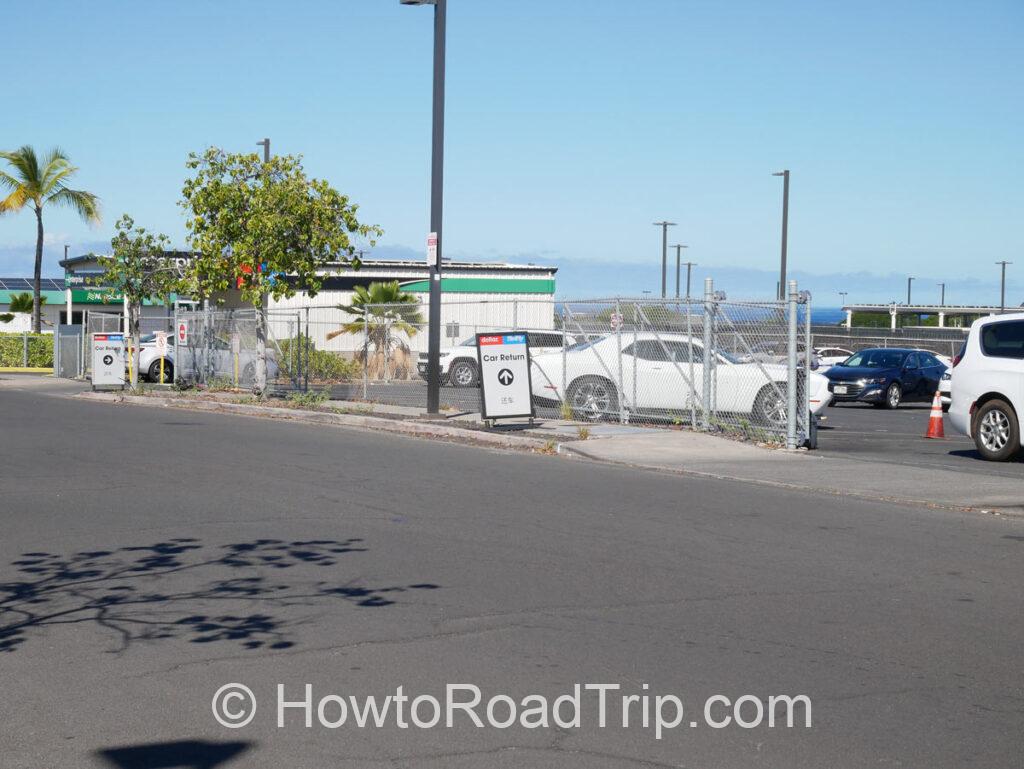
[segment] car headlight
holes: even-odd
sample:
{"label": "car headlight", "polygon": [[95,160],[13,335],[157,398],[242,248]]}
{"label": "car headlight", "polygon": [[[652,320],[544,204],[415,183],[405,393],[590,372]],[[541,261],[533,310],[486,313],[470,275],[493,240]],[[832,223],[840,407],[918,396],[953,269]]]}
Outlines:
{"label": "car headlight", "polygon": [[950,372],[946,371],[948,372],[944,372],[941,378],[942,381],[951,381],[951,376]]}
{"label": "car headlight", "polygon": [[885,378],[867,378],[860,380],[860,384],[865,386],[870,385],[882,384],[885,382]]}

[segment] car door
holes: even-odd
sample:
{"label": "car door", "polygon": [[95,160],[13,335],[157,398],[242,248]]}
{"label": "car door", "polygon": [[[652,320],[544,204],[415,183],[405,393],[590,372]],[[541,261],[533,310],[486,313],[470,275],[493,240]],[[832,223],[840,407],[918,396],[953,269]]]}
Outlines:
{"label": "car door", "polygon": [[917,401],[923,399],[923,378],[918,353],[910,353],[905,359],[902,367],[901,380],[903,393],[902,398],[903,401]]}
{"label": "car door", "polygon": [[[682,411],[688,408],[693,396],[693,390],[688,381],[690,374],[689,344],[676,340],[645,339],[636,342],[625,349],[624,354],[629,353],[629,358],[624,358],[623,380],[635,384],[635,400],[638,408],[661,411]],[[702,375],[702,366],[694,364],[694,378],[698,380]],[[694,346],[694,360],[700,360],[700,349]],[[636,374],[627,369],[631,361]],[[627,400],[633,401],[632,393],[627,393]]]}
{"label": "car door", "polygon": [[947,368],[937,357],[929,353],[923,352],[918,354],[919,361],[921,365],[922,381],[922,393],[925,399],[931,399],[940,388],[941,377]]}

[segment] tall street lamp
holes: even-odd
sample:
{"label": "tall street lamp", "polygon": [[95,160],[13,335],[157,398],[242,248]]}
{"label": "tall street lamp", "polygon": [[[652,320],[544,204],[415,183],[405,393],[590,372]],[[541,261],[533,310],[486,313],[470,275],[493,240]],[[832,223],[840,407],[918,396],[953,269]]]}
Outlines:
{"label": "tall street lamp", "polygon": [[842,304],[844,308],[846,305],[846,298],[848,294],[848,292],[844,291],[838,291],[840,292],[836,292],[841,296]]}
{"label": "tall street lamp", "polygon": [[662,229],[662,268],[661,291],[661,297],[666,299],[667,293],[667,228],[670,226],[675,226],[675,223],[667,221],[653,223],[653,226],[660,226]]}
{"label": "tall street lamp", "polygon": [[1001,313],[1005,312],[1005,284],[1006,266],[1013,263],[1005,260],[996,262],[996,264],[1001,266],[1001,289],[1000,312]]}
{"label": "tall street lamp", "polygon": [[911,303],[911,287],[912,283],[916,278],[912,276],[908,276],[907,283],[907,303],[908,307]]}
{"label": "tall street lamp", "polygon": [[442,257],[444,112],[445,75],[446,0],[400,0],[401,5],[434,5],[432,140],[430,232],[436,237],[436,256],[428,249],[428,255],[432,256],[429,267],[428,359],[427,364],[427,413],[439,414],[440,378],[441,272]]}
{"label": "tall street lamp", "polygon": [[[676,272],[675,295],[676,300],[680,298],[680,280],[681,258],[681,250],[689,247],[684,244],[676,244],[673,246],[676,250]],[[691,263],[687,262],[688,271],[687,292],[687,296],[689,296],[689,272]]]}
{"label": "tall street lamp", "polygon": [[262,146],[264,151],[263,150],[264,163],[268,163],[270,159],[270,139],[265,137],[262,141],[256,142],[257,146]]}
{"label": "tall street lamp", "polygon": [[944,306],[945,300],[945,292],[946,284],[944,282],[936,284],[941,288],[940,302],[940,306]]}
{"label": "tall street lamp", "polygon": [[787,169],[771,174],[776,177],[783,177],[783,197],[782,220],[781,251],[780,278],[778,285],[777,296],[779,300],[785,299],[787,264],[788,220],[789,192],[790,178],[790,171]]}

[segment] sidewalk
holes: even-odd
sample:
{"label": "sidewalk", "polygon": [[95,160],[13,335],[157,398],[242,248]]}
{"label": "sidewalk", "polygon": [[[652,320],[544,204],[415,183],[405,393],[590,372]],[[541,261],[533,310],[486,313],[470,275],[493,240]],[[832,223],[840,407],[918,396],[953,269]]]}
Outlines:
{"label": "sidewalk", "polygon": [[684,431],[651,430],[646,433],[593,438],[564,445],[559,450],[572,455],[644,468],[826,493],[935,506],[1024,515],[1024,478],[1001,477],[972,473],[969,462],[965,460],[964,471],[956,471],[823,456],[810,452],[791,452],[759,448],[753,445],[709,435]]}

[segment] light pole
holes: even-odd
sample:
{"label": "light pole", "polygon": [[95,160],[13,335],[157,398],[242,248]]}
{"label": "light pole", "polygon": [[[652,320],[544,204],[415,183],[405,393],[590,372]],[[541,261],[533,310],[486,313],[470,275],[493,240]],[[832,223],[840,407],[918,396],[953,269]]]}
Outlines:
{"label": "light pole", "polygon": [[911,303],[911,287],[912,283],[916,278],[912,276],[908,276],[907,283],[907,303],[908,307]]}
{"label": "light pole", "polygon": [[783,197],[782,220],[781,251],[780,276],[777,293],[779,301],[785,299],[784,295],[786,287],[788,230],[788,217],[790,172],[787,168],[782,171],[771,174],[776,177],[783,176]]}
{"label": "light pole", "polygon": [[941,289],[940,302],[940,306],[944,306],[945,290],[946,284],[943,282],[937,284]]}
{"label": "light pole", "polygon": [[442,239],[444,118],[446,16],[446,0],[399,0],[402,5],[434,5],[432,136],[430,231],[436,235],[436,256],[429,265],[428,359],[427,364],[427,413],[439,414],[440,378],[441,275],[443,237]]}
{"label": "light pole", "polygon": [[[680,298],[680,280],[681,258],[681,250],[689,247],[684,244],[676,244],[673,246],[676,250],[676,272],[675,295],[676,300]],[[689,266],[691,263],[687,262],[688,268],[688,285],[689,283]],[[687,295],[688,297],[689,292],[688,290]]]}
{"label": "light pole", "polygon": [[697,263],[690,261],[683,263],[686,265],[687,269],[686,294],[686,298],[689,299],[691,294],[690,290],[691,286],[691,275],[692,267],[697,265]]}
{"label": "light pole", "polygon": [[842,304],[844,308],[846,305],[846,297],[849,293],[845,291],[838,291],[840,292],[836,292],[841,296]]}
{"label": "light pole", "polygon": [[670,226],[675,226],[675,223],[666,221],[653,223],[653,226],[660,226],[662,229],[662,268],[661,291],[661,297],[666,299],[667,293],[667,228]]}
{"label": "light pole", "polygon": [[265,137],[262,141],[256,142],[257,146],[262,146],[264,150],[263,154],[264,158],[264,163],[268,163],[270,159],[270,139]]}
{"label": "light pole", "polygon": [[1001,289],[1000,312],[1001,314],[1005,312],[1005,284],[1006,266],[1013,263],[1004,260],[996,262],[996,264],[1001,266]]}

